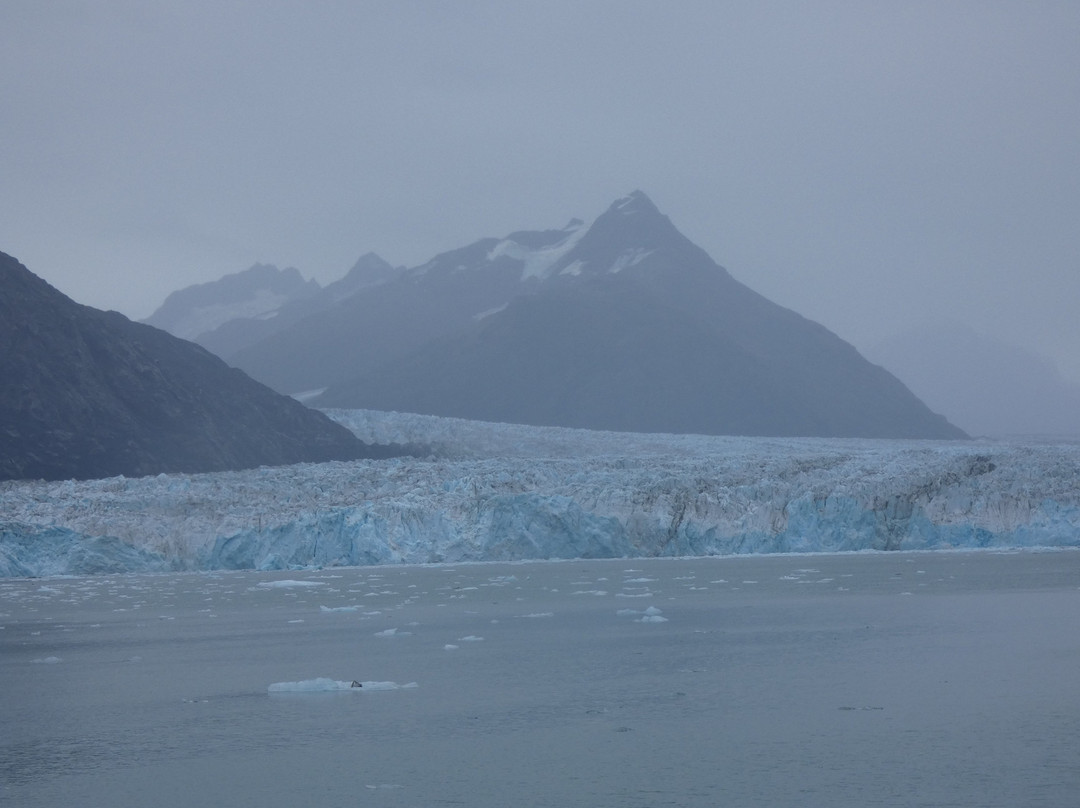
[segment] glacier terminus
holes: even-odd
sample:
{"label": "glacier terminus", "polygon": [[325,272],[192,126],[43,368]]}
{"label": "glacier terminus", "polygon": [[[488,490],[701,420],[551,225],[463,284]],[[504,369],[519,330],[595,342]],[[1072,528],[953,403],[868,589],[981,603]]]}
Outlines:
{"label": "glacier terminus", "polygon": [[430,448],[428,457],[307,464],[233,472],[54,482],[6,482],[0,485],[0,578],[117,572],[236,569],[296,569],[341,566],[548,559],[697,556],[746,554],[1080,546],[1080,445],[1059,442],[933,441],[716,437],[598,432],[563,428],[517,426],[367,410],[327,411],[365,441],[421,444]]}

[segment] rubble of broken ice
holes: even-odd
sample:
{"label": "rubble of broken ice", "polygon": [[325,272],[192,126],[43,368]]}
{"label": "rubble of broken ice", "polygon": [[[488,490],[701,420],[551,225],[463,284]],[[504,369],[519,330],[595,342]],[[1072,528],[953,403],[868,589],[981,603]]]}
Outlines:
{"label": "rubble of broken ice", "polygon": [[280,569],[343,565],[833,551],[1080,546],[1080,444],[1065,442],[943,442],[715,437],[629,434],[515,426],[359,410],[329,413],[367,441],[415,443],[431,447],[431,457],[302,465],[240,472],[60,482],[0,483],[0,577],[207,569]]}

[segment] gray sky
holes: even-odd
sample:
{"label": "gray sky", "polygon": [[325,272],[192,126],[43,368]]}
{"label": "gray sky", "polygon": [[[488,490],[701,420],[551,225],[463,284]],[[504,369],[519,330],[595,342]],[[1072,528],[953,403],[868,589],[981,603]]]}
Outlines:
{"label": "gray sky", "polygon": [[197,0],[166,4],[127,0],[4,0],[0,16],[0,247],[79,302],[144,318],[172,291],[262,262],[293,266],[324,283],[342,276],[361,254],[372,249],[394,264],[418,265],[440,251],[519,229],[562,227],[571,216],[589,219],[635,187],[644,190],[681,230],[741,281],[863,347],[929,319],[949,318],[1049,356],[1068,377],[1080,382],[1080,10],[1078,2],[637,2],[292,2]]}

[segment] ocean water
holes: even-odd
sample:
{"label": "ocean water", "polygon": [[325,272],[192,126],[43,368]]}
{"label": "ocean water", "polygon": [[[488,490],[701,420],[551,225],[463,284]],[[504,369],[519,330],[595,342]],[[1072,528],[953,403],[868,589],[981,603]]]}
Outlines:
{"label": "ocean water", "polygon": [[[1080,551],[1037,553],[898,553],[356,568],[280,573],[198,573],[0,581],[0,804],[14,806],[499,806],[1075,806],[1080,792]],[[331,690],[321,679],[369,686]]]}

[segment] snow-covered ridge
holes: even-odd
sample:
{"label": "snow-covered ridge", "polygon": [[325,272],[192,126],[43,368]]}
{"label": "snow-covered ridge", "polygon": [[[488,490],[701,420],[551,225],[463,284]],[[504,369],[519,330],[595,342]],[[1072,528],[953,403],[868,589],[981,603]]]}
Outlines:
{"label": "snow-covered ridge", "polygon": [[265,289],[254,290],[249,298],[237,302],[213,304],[192,309],[173,325],[171,331],[175,335],[185,339],[193,339],[234,319],[268,319],[276,315],[283,304],[290,300],[290,296]]}
{"label": "snow-covered ridge", "polygon": [[521,244],[511,238],[504,239],[496,244],[487,254],[487,261],[493,261],[504,255],[523,263],[521,280],[525,281],[534,278],[543,280],[549,277],[553,268],[563,256],[570,252],[587,232],[589,227],[576,219],[574,224],[569,225],[565,230],[566,236],[555,243],[541,248],[531,248]]}
{"label": "snow-covered ridge", "polygon": [[615,557],[976,547],[1080,547],[1080,446],[1072,444],[728,438],[624,434],[512,426],[369,411],[331,411],[363,439],[427,444],[439,454],[433,458],[301,465],[244,472],[52,483],[28,482],[0,484],[0,576],[54,575],[133,570],[262,568],[588,557]]}

